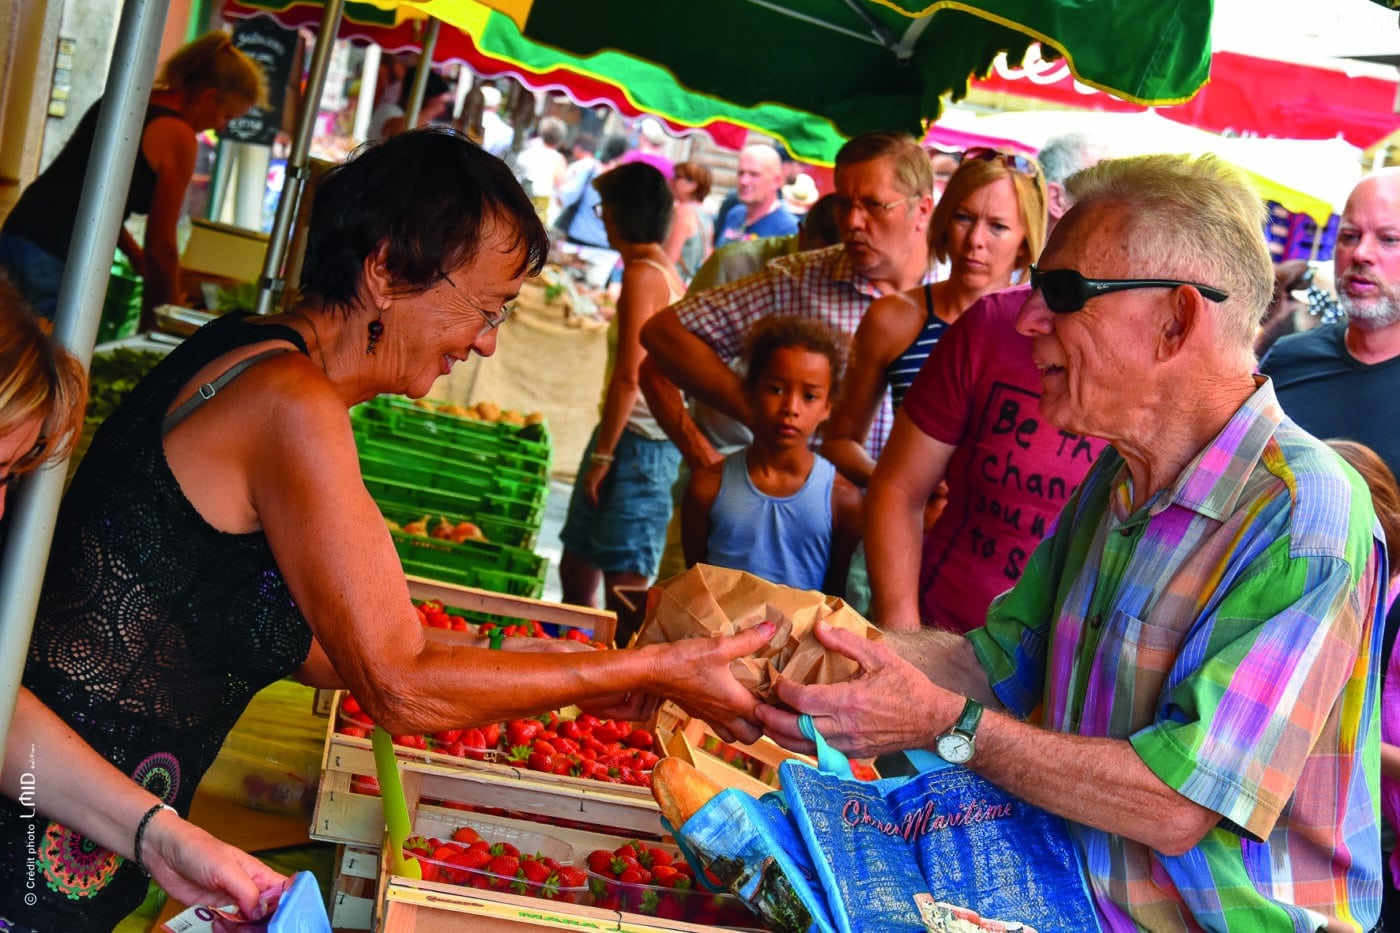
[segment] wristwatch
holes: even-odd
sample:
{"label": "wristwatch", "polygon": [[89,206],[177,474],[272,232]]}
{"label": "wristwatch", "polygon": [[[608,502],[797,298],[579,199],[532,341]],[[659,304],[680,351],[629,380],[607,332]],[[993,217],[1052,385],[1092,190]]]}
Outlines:
{"label": "wristwatch", "polygon": [[936,754],[951,764],[964,764],[971,760],[975,752],[975,732],[982,716],[983,707],[976,699],[968,698],[960,716],[951,728],[937,737],[935,745]]}

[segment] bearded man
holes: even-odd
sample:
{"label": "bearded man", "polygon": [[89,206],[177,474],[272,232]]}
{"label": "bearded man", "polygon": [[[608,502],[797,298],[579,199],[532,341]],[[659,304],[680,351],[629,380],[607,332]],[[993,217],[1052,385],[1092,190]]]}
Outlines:
{"label": "bearded man", "polygon": [[1346,319],[1278,340],[1261,365],[1261,371],[1273,379],[1277,396],[1287,414],[1302,427],[1320,438],[1344,437],[1374,448],[1394,473],[1400,473],[1400,170],[1369,175],[1352,190],[1345,207],[1337,236],[1334,262],[1339,301]]}

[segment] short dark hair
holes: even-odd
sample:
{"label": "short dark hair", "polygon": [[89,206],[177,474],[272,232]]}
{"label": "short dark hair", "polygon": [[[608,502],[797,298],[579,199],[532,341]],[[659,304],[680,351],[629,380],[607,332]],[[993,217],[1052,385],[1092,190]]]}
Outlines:
{"label": "short dark hair", "polygon": [[634,244],[659,243],[665,241],[673,220],[674,200],[664,175],[653,166],[644,162],[630,162],[618,166],[598,176],[593,182],[603,205],[607,207],[616,233],[623,241]]}
{"label": "short dark hair", "polygon": [[825,356],[830,364],[831,382],[829,397],[835,397],[839,392],[843,376],[849,339],[820,320],[790,315],[771,315],[756,322],[745,338],[745,359],[747,367],[744,384],[749,391],[754,391],[777,349],[796,348]]}
{"label": "short dark hair", "polygon": [[597,147],[597,141],[593,134],[586,132],[579,132],[570,146],[582,149],[590,155],[594,154]]}
{"label": "short dark hair", "polygon": [[626,137],[619,134],[612,134],[604,137],[596,156],[600,162],[607,163],[618,159],[628,151],[629,145]]}
{"label": "short dark hair", "polygon": [[837,245],[842,242],[842,236],[837,217],[837,197],[830,193],[820,197],[799,220],[800,243],[803,250],[816,249]]}
{"label": "short dark hair", "polygon": [[549,253],[548,235],[531,202],[507,165],[450,128],[429,126],[360,147],[346,162],[332,169],[319,184],[315,195],[300,286],[305,297],[319,299],[324,306],[348,312],[359,298],[365,261],[384,246],[386,269],[394,289],[410,294],[421,293],[441,281],[449,271],[471,260],[480,246],[484,227],[494,220],[502,222],[514,233],[510,247],[524,251],[517,273],[539,274]]}

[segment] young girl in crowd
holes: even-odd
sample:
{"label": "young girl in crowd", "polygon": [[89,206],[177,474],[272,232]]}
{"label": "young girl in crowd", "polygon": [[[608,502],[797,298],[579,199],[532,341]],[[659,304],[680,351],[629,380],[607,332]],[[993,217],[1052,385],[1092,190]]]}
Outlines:
{"label": "young girl in crowd", "polygon": [[752,445],[691,476],[684,500],[682,534],[687,565],[702,562],[749,572],[779,584],[841,595],[860,527],[860,494],[853,484],[837,474],[831,462],[811,451],[812,437],[831,413],[831,399],[838,392],[844,361],[844,340],[819,321],[794,317],[772,317],[759,322],[749,336],[746,385],[754,421]]}

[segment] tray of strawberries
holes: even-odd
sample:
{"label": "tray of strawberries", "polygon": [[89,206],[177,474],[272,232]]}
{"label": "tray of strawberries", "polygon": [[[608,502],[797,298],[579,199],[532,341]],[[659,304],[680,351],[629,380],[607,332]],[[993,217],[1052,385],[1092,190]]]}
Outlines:
{"label": "tray of strawberries", "polygon": [[419,835],[404,841],[404,852],[418,861],[423,880],[500,891],[577,904],[585,903],[591,896],[585,871],[576,865],[573,847],[567,843],[544,834],[509,827],[495,826],[478,828],[465,823],[454,829],[447,840]]}
{"label": "tray of strawberries", "polygon": [[593,849],[586,857],[588,885],[592,906],[630,912],[663,919],[727,927],[750,928],[755,927],[755,916],[740,899],[731,895],[709,891],[697,881],[690,865],[674,848],[633,840],[618,847]]}
{"label": "tray of strawberries", "polygon": [[[602,719],[582,712],[572,718],[551,712],[532,717],[464,729],[451,729],[427,735],[394,735],[393,742],[399,748],[487,765],[645,788],[650,788],[650,773],[658,758],[654,733],[625,721]],[[342,694],[337,710],[337,732],[348,737],[368,739],[375,724],[353,694]]]}

